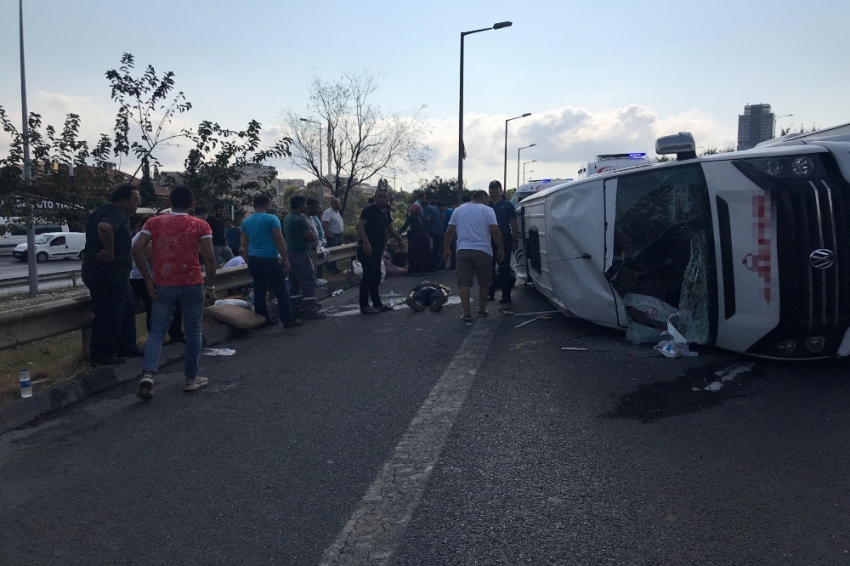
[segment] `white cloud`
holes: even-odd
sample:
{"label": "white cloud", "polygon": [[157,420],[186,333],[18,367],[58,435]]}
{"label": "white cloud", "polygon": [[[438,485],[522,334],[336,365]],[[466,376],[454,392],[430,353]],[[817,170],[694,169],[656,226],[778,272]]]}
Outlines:
{"label": "white cloud", "polygon": [[[508,187],[515,186],[517,148],[533,144],[537,145],[522,152],[522,161],[539,160],[533,165],[534,177],[574,177],[580,163],[592,160],[596,154],[641,151],[653,155],[656,137],[681,131],[691,131],[700,146],[711,144],[722,146],[734,140],[734,135],[724,131],[709,114],[696,110],[664,117],[643,106],[629,105],[622,108],[598,112],[580,108],[565,107],[544,112],[510,122],[508,153]],[[510,116],[492,116],[469,114],[464,119],[464,139],[468,157],[464,164],[465,181],[472,188],[483,188],[492,178],[501,179],[503,169],[505,120]],[[455,177],[457,160],[457,120],[431,120],[432,135],[426,141],[434,149],[430,168],[436,176]]]}
{"label": "white cloud", "polygon": [[[734,132],[725,131],[711,115],[696,109],[674,115],[663,116],[644,106],[634,104],[620,108],[596,112],[580,107],[564,107],[545,111],[510,123],[508,153],[508,188],[515,186],[517,148],[535,143],[535,147],[522,151],[522,161],[538,160],[527,169],[535,171],[530,177],[572,177],[581,163],[601,153],[641,151],[654,155],[654,142],[657,137],[681,131],[691,131],[699,146],[724,146],[735,141]],[[468,157],[464,164],[464,180],[470,188],[485,188],[489,180],[502,178],[503,166],[505,116],[468,114],[464,120],[465,133],[464,138]],[[81,115],[81,137],[93,145],[101,132],[111,135],[117,108],[112,102],[38,90],[30,102],[31,111],[41,113],[44,123],[60,127],[67,113],[72,112]],[[437,175],[447,178],[457,177],[457,119],[429,119],[427,125],[430,133],[423,142],[431,148],[431,158],[425,173],[399,173],[398,186],[412,191],[422,178]],[[189,144],[184,141],[180,145],[163,147],[158,154],[165,170],[181,170]],[[309,179],[309,175],[285,160],[276,160],[273,164],[278,168],[280,176]],[[263,127],[263,144],[271,144],[280,134],[280,128],[272,123]],[[178,116],[167,129],[174,132],[193,126],[187,116]],[[124,158],[122,170],[133,172],[135,160]],[[8,140],[1,138],[0,151],[5,151]],[[19,124],[20,115],[12,117]]]}

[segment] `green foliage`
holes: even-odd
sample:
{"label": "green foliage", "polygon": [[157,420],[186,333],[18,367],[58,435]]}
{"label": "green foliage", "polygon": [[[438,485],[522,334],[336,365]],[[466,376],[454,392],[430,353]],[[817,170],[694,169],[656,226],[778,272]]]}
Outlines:
{"label": "green foliage", "polygon": [[[415,194],[411,194],[411,202],[416,198],[416,194],[423,192],[426,194],[426,198],[430,201],[441,201],[448,206],[454,206],[458,204],[457,183],[457,179],[443,179],[438,176],[428,181],[422,181],[419,188]],[[463,193],[471,196],[472,191],[464,189]]]}
{"label": "green foliage", "polygon": [[[134,56],[129,53],[123,53],[119,70],[110,70],[105,73],[111,87],[111,97],[119,106],[114,128],[114,152],[116,156],[132,153],[141,162],[133,176],[148,162],[157,166],[161,165],[153,153],[154,149],[170,140],[189,136],[189,132],[183,131],[163,137],[163,130],[176,114],[187,112],[193,106],[186,100],[183,92],[179,92],[169,101],[170,94],[174,87],[174,73],[169,71],[159,77],[153,66],[149,65],[140,77],[134,77]],[[137,130],[140,141],[131,140],[132,130]]]}
{"label": "green foliage", "polygon": [[283,138],[268,149],[260,149],[261,124],[253,119],[246,129],[238,132],[227,130],[212,122],[203,121],[196,132],[185,132],[194,145],[185,160],[184,185],[193,191],[196,201],[200,203],[220,202],[237,206],[248,204],[256,194],[265,194],[272,198],[276,195],[270,185],[278,173],[273,170],[255,180],[243,181],[243,167],[249,164],[260,164],[269,159],[278,159],[289,156],[288,138]]}
{"label": "green foliage", "polygon": [[[0,160],[0,216],[22,219],[33,217],[35,221],[52,222],[80,222],[89,211],[104,202],[112,183],[109,174],[109,157],[112,146],[108,137],[103,133],[94,148],[90,150],[87,141],[79,139],[80,117],[75,114],[68,114],[60,133],[50,124],[43,129],[40,114],[30,113],[27,120],[31,162],[31,182],[24,180],[24,136],[10,120],[4,108],[0,105],[0,125],[10,138],[8,155]],[[94,167],[86,167],[89,161],[93,161]],[[5,226],[0,225],[0,232],[5,231]]]}
{"label": "green foliage", "polygon": [[735,151],[736,149],[734,145],[730,144],[724,147],[719,147],[714,144],[708,144],[705,149],[700,155],[712,155],[731,152]]}

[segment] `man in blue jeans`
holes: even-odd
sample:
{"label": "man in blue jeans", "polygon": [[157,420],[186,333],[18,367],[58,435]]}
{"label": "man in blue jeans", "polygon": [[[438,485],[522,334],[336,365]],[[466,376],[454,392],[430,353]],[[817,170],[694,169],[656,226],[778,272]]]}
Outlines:
{"label": "man in blue jeans", "polygon": [[[185,376],[184,391],[193,391],[208,384],[208,378],[198,375],[202,337],[202,322],[205,296],[204,285],[210,298],[214,298],[216,268],[217,264],[212,242],[212,231],[205,221],[187,214],[194,204],[193,192],[179,185],[170,192],[171,213],[148,219],[132,249],[135,262],[144,279],[149,294],[153,301],[151,317],[151,329],[146,343],[143,364],[143,375],[136,395],[143,400],[151,399],[163,341],[178,305],[182,308],[186,347],[184,369]],[[150,242],[155,280],[148,270],[143,251]],[[197,259],[199,252],[203,258],[206,271],[206,282]]]}
{"label": "man in blue jeans", "polygon": [[302,320],[293,318],[290,303],[290,297],[286,284],[287,272],[290,268],[287,246],[282,234],[280,220],[274,215],[268,213],[270,198],[264,195],[257,195],[253,200],[254,213],[242,222],[241,247],[253,280],[254,300],[254,311],[266,318],[266,325],[278,324],[269,318],[266,300],[267,289],[271,288],[277,298],[279,313],[285,329],[303,325]]}

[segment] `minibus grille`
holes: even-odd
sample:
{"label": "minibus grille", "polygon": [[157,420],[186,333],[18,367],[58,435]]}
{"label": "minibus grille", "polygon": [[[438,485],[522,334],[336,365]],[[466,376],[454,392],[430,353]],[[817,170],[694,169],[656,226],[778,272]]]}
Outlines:
{"label": "minibus grille", "polygon": [[850,251],[847,239],[848,194],[828,179],[788,181],[789,190],[773,192],[778,217],[777,234],[781,304],[781,326],[799,336],[809,336],[829,334],[847,325],[850,320],[850,291],[847,286],[850,279]]}

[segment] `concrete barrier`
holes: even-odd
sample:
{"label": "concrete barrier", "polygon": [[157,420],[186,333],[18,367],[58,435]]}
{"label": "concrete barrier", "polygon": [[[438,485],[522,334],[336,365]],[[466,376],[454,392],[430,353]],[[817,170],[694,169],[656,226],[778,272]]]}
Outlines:
{"label": "concrete barrier", "polygon": [[[91,322],[92,318],[90,297],[79,297],[72,299],[66,299],[23,308],[0,312],[0,350],[8,349],[77,330],[83,330],[83,352],[87,350]],[[216,291],[225,291],[250,285],[252,280],[246,265],[236,267],[216,270]],[[356,256],[356,243],[328,248],[327,261],[339,261]],[[323,253],[319,258],[319,264],[326,262]]]}

